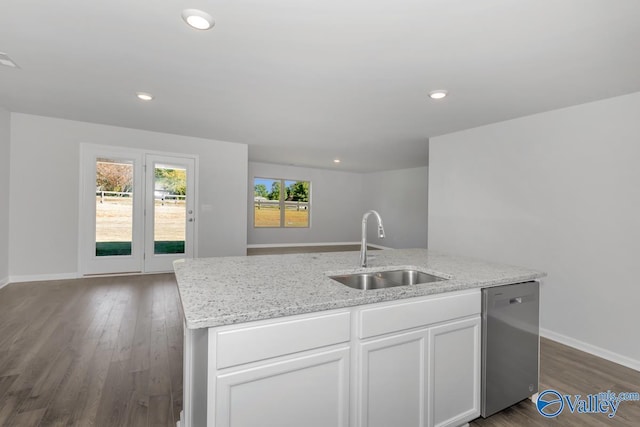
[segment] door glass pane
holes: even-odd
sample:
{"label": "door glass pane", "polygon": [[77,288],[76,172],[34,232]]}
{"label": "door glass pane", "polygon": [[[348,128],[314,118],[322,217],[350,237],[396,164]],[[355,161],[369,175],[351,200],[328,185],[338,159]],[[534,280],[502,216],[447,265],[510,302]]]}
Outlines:
{"label": "door glass pane", "polygon": [[310,183],[307,181],[294,181],[284,180],[286,192],[285,197],[285,219],[284,223],[285,227],[309,227],[309,205]]}
{"label": "door glass pane", "polygon": [[133,218],[133,160],[96,158],[96,219],[95,250],[96,256],[115,256],[132,255]]}
{"label": "door glass pane", "polygon": [[280,192],[281,180],[277,179],[255,178],[254,183],[254,227],[280,227]]}
{"label": "door glass pane", "polygon": [[155,164],[154,171],[154,254],[185,254],[186,224],[186,196],[187,172],[184,167],[162,164]]}

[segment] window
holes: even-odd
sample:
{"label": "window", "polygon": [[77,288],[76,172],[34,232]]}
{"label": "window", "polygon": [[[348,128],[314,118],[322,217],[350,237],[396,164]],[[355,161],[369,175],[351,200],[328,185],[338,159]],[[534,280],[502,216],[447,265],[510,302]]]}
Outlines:
{"label": "window", "polygon": [[273,227],[282,228],[309,228],[310,206],[310,182],[285,179],[261,178],[254,178],[254,227],[259,228]]}
{"label": "window", "polygon": [[95,159],[96,183],[95,234],[95,256],[99,257],[106,256],[132,256],[132,244],[134,223],[133,219],[134,191],[134,161],[130,159],[112,159],[99,157]]}

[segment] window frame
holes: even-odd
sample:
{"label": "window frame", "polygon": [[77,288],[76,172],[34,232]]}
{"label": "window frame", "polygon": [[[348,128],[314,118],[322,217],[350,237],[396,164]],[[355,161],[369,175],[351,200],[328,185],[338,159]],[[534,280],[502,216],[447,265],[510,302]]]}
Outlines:
{"label": "window frame", "polygon": [[[253,229],[311,229],[311,224],[312,191],[312,181],[305,179],[275,178],[261,176],[253,176],[251,188],[252,193],[253,215]],[[266,180],[279,181],[280,185],[279,204],[278,204],[280,215],[280,224],[277,226],[273,225],[265,226],[256,226],[255,189],[256,181],[257,179]],[[307,203],[307,226],[286,226],[286,202],[285,197],[286,191],[284,191],[286,182],[307,182],[309,185],[309,199]]]}

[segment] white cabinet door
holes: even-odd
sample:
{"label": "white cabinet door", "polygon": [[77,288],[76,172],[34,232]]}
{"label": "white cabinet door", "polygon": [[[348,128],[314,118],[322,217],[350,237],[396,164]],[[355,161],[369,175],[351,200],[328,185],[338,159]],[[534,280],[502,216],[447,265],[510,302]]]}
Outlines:
{"label": "white cabinet door", "polygon": [[429,403],[428,408],[430,427],[457,426],[477,417],[480,413],[480,329],[481,325],[480,316],[471,319],[456,321],[437,326],[429,329],[429,356],[430,360],[429,371]]}
{"label": "white cabinet door", "polygon": [[360,363],[359,384],[358,425],[362,427],[417,427],[426,425],[425,411],[426,401],[428,331],[421,330],[373,340],[359,345],[359,359]]}
{"label": "white cabinet door", "polygon": [[209,425],[214,425],[211,418],[215,418],[215,427],[324,427],[328,426],[347,427],[349,416],[349,350],[347,346],[332,350],[319,351],[306,355],[218,375],[216,379],[216,396],[215,411],[209,411]]}

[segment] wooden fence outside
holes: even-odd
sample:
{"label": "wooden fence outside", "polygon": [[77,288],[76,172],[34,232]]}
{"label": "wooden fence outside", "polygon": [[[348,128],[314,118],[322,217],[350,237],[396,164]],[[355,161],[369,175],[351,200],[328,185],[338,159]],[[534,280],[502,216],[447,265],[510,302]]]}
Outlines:
{"label": "wooden fence outside", "polygon": [[[285,209],[294,209],[294,207],[297,211],[304,210],[309,210],[309,202],[295,201],[285,201]],[[254,200],[254,208],[260,209],[263,207],[279,207],[280,203],[278,200]]]}
{"label": "wooden fence outside", "polygon": [[[96,196],[100,196],[100,203],[104,203],[106,197],[112,196],[125,197],[132,197],[133,193],[131,192],[124,192],[106,191],[96,190]],[[186,200],[186,195],[178,195],[162,194],[160,195],[156,194],[155,197],[156,200],[160,200],[163,202],[169,199],[173,199],[175,204],[180,200]]]}

